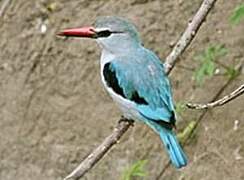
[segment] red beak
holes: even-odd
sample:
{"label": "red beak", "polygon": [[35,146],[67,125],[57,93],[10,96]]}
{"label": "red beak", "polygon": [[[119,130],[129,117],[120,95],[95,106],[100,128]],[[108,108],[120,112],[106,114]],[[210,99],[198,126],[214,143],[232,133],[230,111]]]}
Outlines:
{"label": "red beak", "polygon": [[80,28],[74,28],[62,30],[62,31],[56,34],[59,36],[74,37],[81,37],[92,38],[96,38],[97,35],[94,27],[84,27]]}

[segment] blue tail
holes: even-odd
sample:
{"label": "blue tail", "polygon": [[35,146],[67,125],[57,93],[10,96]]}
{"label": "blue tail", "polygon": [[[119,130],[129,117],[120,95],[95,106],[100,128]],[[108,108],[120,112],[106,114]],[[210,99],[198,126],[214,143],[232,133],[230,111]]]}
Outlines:
{"label": "blue tail", "polygon": [[157,128],[159,134],[161,139],[163,142],[165,146],[170,158],[172,162],[176,168],[180,168],[186,166],[187,164],[187,158],[177,139],[175,134],[172,130],[168,129],[165,128],[161,126],[160,128]]}
{"label": "blue tail", "polygon": [[177,168],[179,168],[183,167],[187,165],[187,158],[182,148],[177,139],[175,134],[171,129],[167,128],[162,125],[157,123],[156,121],[150,120],[147,117],[146,119],[145,117],[144,122],[152,128],[155,132],[159,134],[161,139],[163,142],[173,165]]}

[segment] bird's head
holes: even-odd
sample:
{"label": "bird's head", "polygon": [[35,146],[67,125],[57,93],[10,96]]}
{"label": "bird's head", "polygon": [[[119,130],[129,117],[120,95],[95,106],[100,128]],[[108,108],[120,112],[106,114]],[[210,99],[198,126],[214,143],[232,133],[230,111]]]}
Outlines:
{"label": "bird's head", "polygon": [[96,39],[96,40],[103,49],[114,52],[138,47],[141,44],[139,36],[135,26],[130,22],[126,20],[123,18],[111,16],[107,16],[105,17],[101,17],[96,20],[93,26],[77,28],[74,28],[66,29],[58,33],[57,35],[62,36],[70,37],[91,38]]}

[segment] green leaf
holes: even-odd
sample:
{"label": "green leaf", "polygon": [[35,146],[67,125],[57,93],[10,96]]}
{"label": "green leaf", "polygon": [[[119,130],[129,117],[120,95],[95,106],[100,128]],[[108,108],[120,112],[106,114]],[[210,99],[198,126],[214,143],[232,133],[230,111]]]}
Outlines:
{"label": "green leaf", "polygon": [[235,68],[230,66],[230,68],[229,66],[226,70],[226,73],[225,73],[229,79],[234,79],[237,75],[238,77],[239,71],[235,69]]}
{"label": "green leaf", "polygon": [[185,103],[183,102],[176,102],[175,106],[175,110],[177,114],[181,115],[186,109]]}
{"label": "green leaf", "polygon": [[201,64],[199,68],[197,69],[196,70],[194,74],[194,79],[196,80],[197,84],[198,85],[202,85],[203,82],[206,77],[212,77],[214,74],[216,68],[215,65],[215,60],[216,60],[221,57],[226,55],[228,52],[226,48],[222,45],[213,45],[215,46],[210,46],[206,49],[205,49],[203,53],[197,56],[196,59],[200,60]]}
{"label": "green leaf", "polygon": [[193,121],[189,122],[189,123],[183,131],[183,132],[177,134],[177,139],[179,139],[179,141],[183,144],[185,143],[196,127],[197,124],[196,121]]}
{"label": "green leaf", "polygon": [[231,24],[236,25],[238,25],[240,22],[244,17],[244,3],[240,5],[235,8],[233,13],[230,18],[230,20]]}
{"label": "green leaf", "polygon": [[132,180],[133,177],[145,177],[146,175],[146,170],[145,172],[144,168],[147,162],[147,160],[140,160],[138,161],[133,164],[128,168],[125,170],[122,176],[122,180]]}

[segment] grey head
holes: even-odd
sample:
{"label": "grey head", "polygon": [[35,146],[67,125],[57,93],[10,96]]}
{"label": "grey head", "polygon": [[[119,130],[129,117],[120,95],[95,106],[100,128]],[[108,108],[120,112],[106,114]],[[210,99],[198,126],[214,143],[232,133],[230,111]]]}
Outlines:
{"label": "grey head", "polygon": [[98,43],[102,48],[102,49],[116,53],[117,52],[129,50],[135,48],[136,48],[141,45],[141,42],[136,27],[129,21],[125,19],[120,17],[110,16],[106,16],[104,17],[100,17],[96,20],[94,24],[96,32],[98,32],[98,36],[96,39]]}

